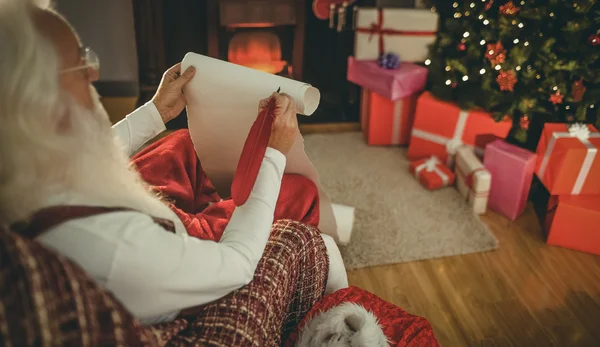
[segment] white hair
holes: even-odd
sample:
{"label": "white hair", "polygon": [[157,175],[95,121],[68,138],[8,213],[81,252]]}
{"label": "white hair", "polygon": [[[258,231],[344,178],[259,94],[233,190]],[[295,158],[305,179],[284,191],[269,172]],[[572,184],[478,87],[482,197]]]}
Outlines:
{"label": "white hair", "polygon": [[32,213],[48,205],[52,198],[67,193],[76,195],[92,201],[94,205],[127,207],[137,209],[157,217],[172,219],[175,215],[141,180],[138,173],[130,167],[129,160],[114,135],[108,117],[91,85],[95,108],[91,111],[80,105],[67,93],[61,90],[59,83],[59,58],[52,44],[37,31],[32,19],[32,3],[20,0],[0,0],[0,41],[4,47],[0,60],[0,221],[8,224],[27,219]]}

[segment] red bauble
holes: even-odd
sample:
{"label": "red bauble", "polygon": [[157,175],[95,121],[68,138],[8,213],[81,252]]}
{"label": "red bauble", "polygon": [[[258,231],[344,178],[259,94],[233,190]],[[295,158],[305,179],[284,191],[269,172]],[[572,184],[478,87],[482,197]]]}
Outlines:
{"label": "red bauble", "polygon": [[588,43],[593,46],[597,46],[600,45],[600,35],[596,33],[597,34],[593,34],[588,37]]}
{"label": "red bauble", "polygon": [[466,49],[466,45],[463,43],[461,43],[457,45],[457,49],[460,51],[465,51]]}
{"label": "red bauble", "polygon": [[512,93],[515,84],[517,83],[517,79],[512,70],[508,70],[510,71],[501,71],[497,77],[496,81],[499,84],[500,90],[505,91],[511,91]]}
{"label": "red bauble", "polygon": [[487,50],[485,54],[485,57],[490,61],[492,65],[495,65],[500,64],[504,62],[506,58],[506,51],[503,46],[501,42],[497,42],[494,44],[488,44],[487,46]]}
{"label": "red bauble", "polygon": [[561,94],[560,91],[556,91],[555,93],[550,95],[549,100],[551,102],[555,105],[557,104],[561,104],[563,101],[564,95]]}
{"label": "red bauble", "polygon": [[346,0],[314,0],[312,5],[313,11],[315,15],[318,19],[325,20],[329,18],[330,8],[332,4],[336,6],[336,8],[340,5],[345,1],[348,1]]}
{"label": "red bauble", "polygon": [[529,117],[526,115],[525,115],[520,118],[520,127],[525,130],[528,130],[530,123]]}
{"label": "red bauble", "polygon": [[573,82],[572,87],[572,92],[573,102],[577,102],[581,101],[586,90],[586,88],[583,84],[583,79],[579,79],[581,80],[575,81]]}
{"label": "red bauble", "polygon": [[485,9],[486,11],[490,9],[493,6],[494,0],[488,0],[485,4]]}
{"label": "red bauble", "polygon": [[500,6],[500,13],[506,15],[513,15],[517,13],[519,11],[520,7],[515,6],[512,1],[510,2],[509,2],[504,5]]}

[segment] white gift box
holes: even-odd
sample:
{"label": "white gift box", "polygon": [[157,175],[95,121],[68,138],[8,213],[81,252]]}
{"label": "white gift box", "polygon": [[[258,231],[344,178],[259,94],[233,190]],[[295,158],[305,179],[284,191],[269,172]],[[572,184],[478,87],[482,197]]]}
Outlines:
{"label": "white gift box", "polygon": [[489,171],[485,169],[482,163],[475,153],[472,148],[464,147],[457,150],[456,161],[456,181],[457,187],[461,195],[465,198],[476,214],[482,214],[486,212],[492,177]]}
{"label": "white gift box", "polygon": [[374,60],[384,53],[394,53],[399,55],[401,61],[412,62],[422,62],[428,57],[428,46],[435,41],[438,24],[438,14],[429,10],[389,8],[385,9],[369,8],[360,8],[357,10],[354,57],[358,60]]}

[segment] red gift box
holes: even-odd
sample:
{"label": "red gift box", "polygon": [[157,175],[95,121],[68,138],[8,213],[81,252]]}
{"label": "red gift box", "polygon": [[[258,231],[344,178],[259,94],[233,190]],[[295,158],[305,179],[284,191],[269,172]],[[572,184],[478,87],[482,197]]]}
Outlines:
{"label": "red gift box", "polygon": [[458,149],[464,146],[471,147],[479,156],[483,156],[484,147],[488,143],[498,138],[505,139],[513,124],[509,119],[497,122],[488,113],[481,111],[466,111],[453,104],[436,99],[431,93],[425,92],[418,99],[408,154],[410,160],[420,159],[434,155],[451,166],[453,157]]}
{"label": "red gift box", "polygon": [[407,144],[409,140],[415,111],[417,94],[393,101],[386,98],[363,87],[361,99],[361,127],[365,136],[366,142],[370,145],[400,145]]}
{"label": "red gift box", "polygon": [[549,200],[544,224],[547,235],[547,243],[549,244],[600,255],[600,196],[591,195],[583,196],[572,195],[570,196],[562,196],[552,195]]}
{"label": "red gift box", "polygon": [[455,176],[453,172],[448,168],[436,157],[432,156],[433,157],[412,162],[410,165],[410,171],[421,183],[425,187],[430,190],[442,188],[454,184]]}
{"label": "red gift box", "polygon": [[537,175],[549,192],[554,195],[600,194],[600,157],[597,152],[600,147],[600,134],[592,125],[574,124],[570,126],[562,123],[547,123],[544,127],[543,133],[538,144],[537,151],[538,156],[536,168]]}

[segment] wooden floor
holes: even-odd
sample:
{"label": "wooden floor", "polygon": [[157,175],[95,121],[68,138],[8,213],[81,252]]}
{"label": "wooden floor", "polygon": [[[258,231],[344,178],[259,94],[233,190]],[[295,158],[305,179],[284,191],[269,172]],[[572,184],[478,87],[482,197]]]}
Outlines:
{"label": "wooden floor", "polygon": [[349,277],[350,284],[359,286],[374,293],[414,314],[428,318],[442,346],[600,346],[600,257],[551,246],[544,243],[539,224],[531,205],[527,212],[513,223],[499,215],[489,212],[482,217],[499,240],[499,249],[491,252],[362,269],[350,272]]}

